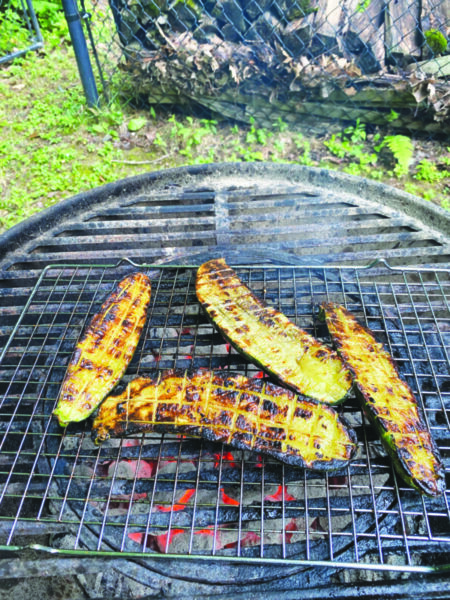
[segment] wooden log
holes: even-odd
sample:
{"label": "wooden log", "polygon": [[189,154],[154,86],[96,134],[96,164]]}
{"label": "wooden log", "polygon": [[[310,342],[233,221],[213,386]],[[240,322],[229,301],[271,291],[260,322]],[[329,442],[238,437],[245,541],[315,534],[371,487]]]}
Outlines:
{"label": "wooden log", "polygon": [[175,31],[180,31],[180,32],[193,30],[201,17],[203,13],[200,5],[193,1],[188,2],[184,0],[178,0],[171,3],[165,14],[167,16],[170,27]]}
{"label": "wooden log", "polygon": [[317,12],[317,5],[311,0],[276,0],[278,1],[271,4],[271,9],[280,20],[289,22],[298,19],[302,19],[311,13]]}
{"label": "wooden log", "polygon": [[430,76],[432,75],[438,78],[445,78],[450,77],[450,55],[438,57],[412,64],[407,67],[407,70],[411,72],[418,72],[418,71]]}
{"label": "wooden log", "polygon": [[198,22],[198,26],[193,29],[193,36],[198,42],[202,43],[206,43],[210,41],[211,36],[220,36],[220,29],[216,20],[208,15],[204,14],[200,17]]}
{"label": "wooden log", "polygon": [[375,73],[385,68],[384,18],[385,0],[371,0],[367,7],[361,7],[361,0],[347,0],[343,7],[343,16],[344,22],[342,34],[344,45],[344,54],[349,57],[353,57],[356,63],[363,73]]}
{"label": "wooden log", "polygon": [[396,66],[404,67],[411,62],[420,58],[422,41],[419,28],[420,18],[419,2],[416,0],[387,0],[385,15],[385,33],[386,57],[388,62]]}
{"label": "wooden log", "polygon": [[[302,102],[298,104],[294,101],[277,105],[276,101],[268,105],[255,98],[254,102],[246,104],[240,96],[228,99],[224,98],[219,99],[207,97],[202,98],[201,103],[214,112],[250,125],[253,119],[258,123],[263,125],[267,123],[269,116],[272,121],[279,117],[289,124],[305,125],[307,118],[311,121],[328,121],[341,120],[356,121],[383,126],[388,124],[389,112],[371,110],[366,107],[353,107],[323,103]],[[400,115],[396,127],[400,130],[439,133],[443,135],[450,135],[450,123],[445,124],[433,122],[426,123],[420,118],[415,117],[412,111],[411,115]]]}
{"label": "wooden log", "polygon": [[342,56],[342,48],[338,39],[339,38],[342,4],[341,0],[320,0],[317,5],[317,10],[311,15],[307,16],[307,22],[311,24],[313,31],[313,37],[310,51],[315,55],[320,55],[325,52],[329,53],[333,53],[339,56]]}

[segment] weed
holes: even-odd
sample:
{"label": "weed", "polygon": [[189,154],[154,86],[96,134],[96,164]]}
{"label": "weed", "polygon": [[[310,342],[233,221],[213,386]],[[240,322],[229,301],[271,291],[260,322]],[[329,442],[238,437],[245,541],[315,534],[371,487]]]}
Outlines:
{"label": "weed", "polygon": [[354,126],[349,126],[344,129],[344,136],[354,143],[366,140],[366,134],[365,125],[361,123],[358,117]]}
{"label": "weed", "polygon": [[376,163],[377,157],[375,153],[370,151],[366,143],[367,136],[364,124],[357,120],[355,125],[347,127],[342,133],[336,134],[332,134],[330,140],[324,141],[324,145],[329,149],[332,154],[341,159],[356,159],[356,162],[352,160],[348,164],[344,165],[343,169],[350,174],[361,176],[366,176],[371,174],[373,167]]}
{"label": "weed", "polygon": [[436,164],[431,162],[427,159],[423,159],[416,167],[416,171],[415,178],[419,180],[425,181],[431,184],[434,184],[446,178],[450,177],[450,171],[445,169],[439,170]]}
{"label": "weed", "polygon": [[412,140],[408,136],[400,135],[389,135],[384,137],[383,141],[375,149],[378,153],[382,148],[386,147],[390,150],[396,163],[393,172],[397,178],[401,178],[408,174],[409,170],[409,167],[413,157],[413,149],[414,151]]}
{"label": "weed", "polygon": [[386,120],[391,123],[395,121],[399,118],[400,114],[395,111],[392,108],[390,112],[391,113],[387,116]]}
{"label": "weed", "polygon": [[257,128],[255,125],[255,121],[252,117],[251,121],[251,125],[250,129],[247,133],[246,138],[246,142],[249,144],[259,144],[265,146],[268,142],[269,138],[272,137],[272,132],[270,132],[264,128]]}
{"label": "weed", "polygon": [[314,162],[311,158],[310,151],[311,153],[311,145],[309,141],[302,134],[298,133],[293,140],[295,146],[300,153],[297,157],[297,162],[303,165],[309,166],[313,166]]}
{"label": "weed", "polygon": [[288,128],[288,124],[286,122],[285,123],[281,117],[278,117],[275,123],[273,123],[273,128],[277,130],[281,133],[285,132]]}
{"label": "weed", "polygon": [[436,191],[432,189],[428,189],[430,190],[425,190],[423,193],[423,198],[428,201],[431,201],[435,199],[437,194],[436,195]]}

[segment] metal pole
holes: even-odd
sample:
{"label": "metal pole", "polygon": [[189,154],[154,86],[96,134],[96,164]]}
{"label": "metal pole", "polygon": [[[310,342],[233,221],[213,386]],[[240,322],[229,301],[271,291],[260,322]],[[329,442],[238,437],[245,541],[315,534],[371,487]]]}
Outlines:
{"label": "metal pole", "polygon": [[92,68],[85,38],[81,22],[81,18],[75,0],[62,0],[62,3],[67,23],[77,62],[79,72],[88,106],[93,107],[98,106],[99,101],[99,97]]}

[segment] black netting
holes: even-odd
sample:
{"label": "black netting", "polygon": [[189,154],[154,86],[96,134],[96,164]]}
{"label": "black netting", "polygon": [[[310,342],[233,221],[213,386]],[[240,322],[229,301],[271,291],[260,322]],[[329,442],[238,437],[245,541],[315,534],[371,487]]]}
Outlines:
{"label": "black netting", "polygon": [[243,122],[281,118],[288,123],[303,123],[317,120],[342,119],[406,129],[412,132],[427,132],[430,136],[450,134],[450,46],[447,41],[450,28],[449,6],[447,0],[247,0],[110,0],[109,6],[95,5],[91,12],[94,42],[107,81],[121,75],[121,88],[129,97],[140,98],[151,104],[167,104],[191,108],[201,106],[217,114]]}

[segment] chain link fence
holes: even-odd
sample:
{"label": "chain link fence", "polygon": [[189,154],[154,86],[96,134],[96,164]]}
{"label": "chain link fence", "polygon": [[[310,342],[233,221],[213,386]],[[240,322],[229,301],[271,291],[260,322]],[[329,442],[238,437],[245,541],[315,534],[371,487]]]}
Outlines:
{"label": "chain link fence", "polygon": [[425,132],[429,137],[450,135],[450,2],[446,0],[109,0],[109,4],[95,3],[89,13],[81,0],[81,14],[89,16],[94,49],[106,90],[117,89],[111,82],[118,79],[121,91],[129,97],[153,105],[172,105],[191,111],[201,106],[215,114],[245,123],[253,121],[271,123],[278,119],[291,124],[304,124],[332,120],[346,120],[407,130],[411,133]]}
{"label": "chain link fence", "polygon": [[35,50],[43,46],[43,40],[32,2],[31,0],[0,0],[0,64],[8,62],[19,56],[21,56],[31,50]]}

